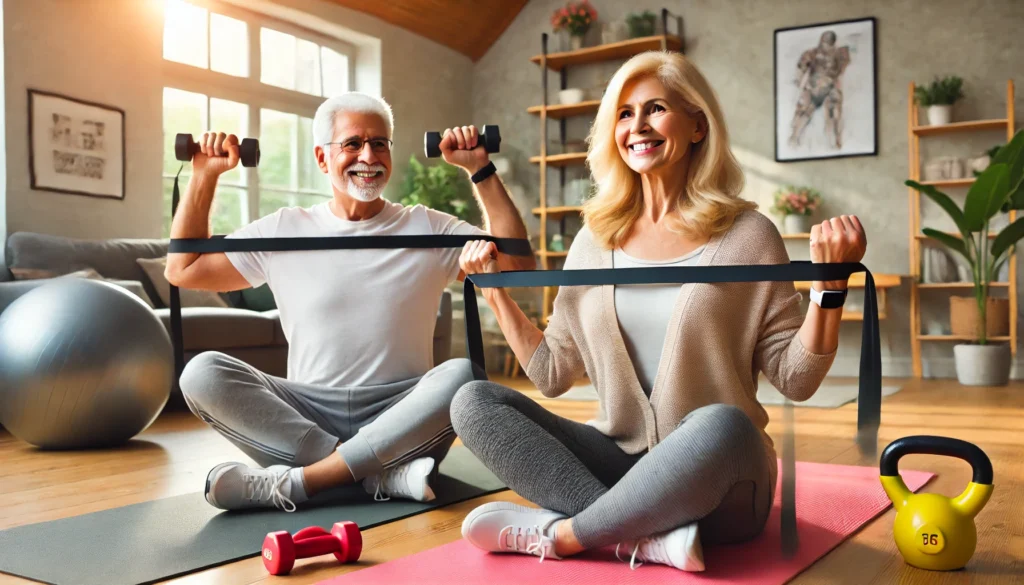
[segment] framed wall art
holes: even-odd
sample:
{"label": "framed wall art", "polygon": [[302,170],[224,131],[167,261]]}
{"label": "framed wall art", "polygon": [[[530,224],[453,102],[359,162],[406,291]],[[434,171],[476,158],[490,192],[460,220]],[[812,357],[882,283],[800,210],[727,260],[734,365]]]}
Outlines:
{"label": "framed wall art", "polygon": [[105,198],[123,199],[125,194],[125,112],[121,109],[38,90],[28,89],[29,131],[29,164],[32,189]]}
{"label": "framed wall art", "polygon": [[877,94],[876,18],[865,18],[777,29],[774,34],[775,157],[777,162],[785,162],[855,156],[877,155]]}

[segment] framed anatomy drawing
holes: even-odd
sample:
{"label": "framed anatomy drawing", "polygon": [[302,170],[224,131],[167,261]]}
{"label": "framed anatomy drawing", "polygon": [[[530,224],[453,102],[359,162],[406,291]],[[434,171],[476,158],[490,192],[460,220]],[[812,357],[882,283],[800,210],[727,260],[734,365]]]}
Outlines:
{"label": "framed anatomy drawing", "polygon": [[121,109],[76,99],[52,93],[28,89],[29,117],[29,164],[32,189],[116,199],[123,199],[125,194],[125,114]]}
{"label": "framed anatomy drawing", "polygon": [[784,162],[877,154],[877,95],[876,18],[858,19],[778,29],[774,33],[775,160]]}

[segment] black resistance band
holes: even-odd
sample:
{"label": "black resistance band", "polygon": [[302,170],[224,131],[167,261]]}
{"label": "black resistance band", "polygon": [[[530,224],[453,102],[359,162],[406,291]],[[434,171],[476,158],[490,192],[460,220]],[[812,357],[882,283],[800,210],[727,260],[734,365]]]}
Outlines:
{"label": "black resistance band", "polygon": [[[865,303],[859,383],[858,416],[858,433],[876,430],[880,421],[881,375],[880,340],[876,291],[872,274],[862,263],[816,263],[799,261],[778,265],[742,265],[571,270],[536,270],[470,275],[464,282],[465,319],[467,351],[480,376],[486,376],[484,352],[475,288],[506,287],[583,286],[777,281],[842,280],[857,272],[865,272]],[[171,239],[169,253],[205,253],[231,251],[296,251],[334,249],[397,248],[439,248],[462,247],[469,241],[482,240],[493,241],[500,252],[522,256],[533,253],[527,240],[471,235],[421,235],[417,236],[391,236],[227,239],[222,236],[209,239]],[[171,285],[171,323],[176,365],[176,382],[183,368],[183,351],[180,304],[177,287]]]}

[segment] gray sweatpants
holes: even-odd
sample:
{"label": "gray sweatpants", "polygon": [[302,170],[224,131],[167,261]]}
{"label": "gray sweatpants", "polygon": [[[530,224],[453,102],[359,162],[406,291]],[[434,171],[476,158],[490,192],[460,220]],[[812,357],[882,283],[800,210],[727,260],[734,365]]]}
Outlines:
{"label": "gray sweatpants", "polygon": [[421,377],[385,385],[339,388],[302,384],[266,374],[240,360],[219,352],[197,354],[185,367],[180,382],[186,403],[193,412],[262,466],[278,465],[305,466],[321,460],[337,448],[356,481],[420,457],[433,457],[438,464],[446,455],[455,438],[450,419],[450,403],[459,388],[473,379],[471,364],[467,359],[453,359],[439,365]]}
{"label": "gray sweatpants", "polygon": [[452,424],[464,444],[516,493],[542,507],[572,517],[575,537],[589,549],[658,534],[697,521],[700,528],[702,545],[748,541],[763,531],[774,497],[768,458],[758,430],[739,408],[722,404],[710,405],[691,412],[666,438],[648,452],[635,455],[625,453],[612,439],[591,426],[557,416],[519,392],[491,382],[474,381],[461,388],[452,404]]}

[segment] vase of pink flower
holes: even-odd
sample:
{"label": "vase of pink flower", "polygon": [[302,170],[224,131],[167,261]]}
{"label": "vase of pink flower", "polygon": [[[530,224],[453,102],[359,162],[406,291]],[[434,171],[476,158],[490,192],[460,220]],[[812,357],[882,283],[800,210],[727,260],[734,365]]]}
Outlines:
{"label": "vase of pink flower", "polygon": [[810,232],[813,212],[817,209],[821,201],[820,192],[807,187],[783,186],[775,192],[772,211],[778,215],[783,216],[783,222],[784,232],[788,234],[801,234]]}
{"label": "vase of pink flower", "polygon": [[570,2],[564,7],[555,11],[551,20],[554,32],[567,31],[570,36],[571,49],[576,50],[582,48],[585,35],[597,18],[597,12],[588,0],[581,0],[577,2]]}

